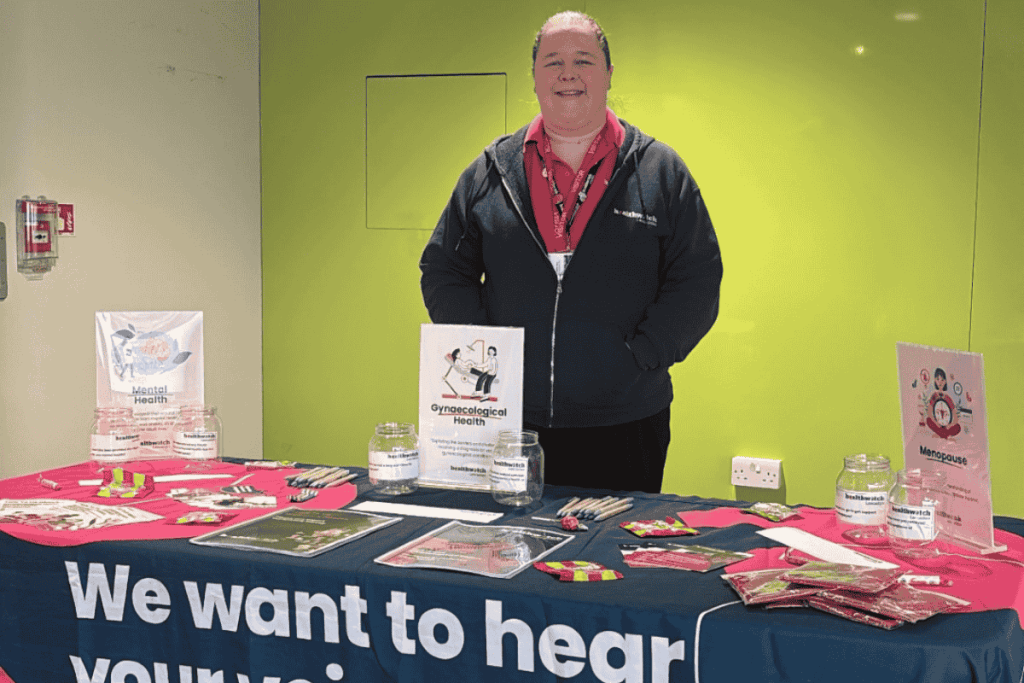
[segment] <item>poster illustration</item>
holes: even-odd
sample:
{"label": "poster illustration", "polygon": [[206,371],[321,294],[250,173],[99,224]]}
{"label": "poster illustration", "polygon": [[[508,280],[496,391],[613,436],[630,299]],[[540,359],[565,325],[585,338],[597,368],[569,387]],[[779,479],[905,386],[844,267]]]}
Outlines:
{"label": "poster illustration", "polygon": [[522,428],[522,388],[523,332],[522,328],[424,324],[421,329],[419,392],[420,485],[462,489],[488,490],[492,452],[500,430]]}
{"label": "poster illustration", "polygon": [[911,344],[900,342],[897,347],[905,467],[941,473],[945,477],[946,490],[936,514],[941,533],[950,540],[982,553],[1000,552],[1006,548],[994,544],[983,364],[981,354]]}

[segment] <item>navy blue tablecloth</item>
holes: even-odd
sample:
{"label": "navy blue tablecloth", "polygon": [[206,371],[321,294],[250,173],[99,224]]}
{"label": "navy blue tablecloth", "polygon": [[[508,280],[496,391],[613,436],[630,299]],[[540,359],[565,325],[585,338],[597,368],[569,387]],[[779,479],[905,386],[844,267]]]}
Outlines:
{"label": "navy blue tablecloth", "polygon": [[[624,565],[618,545],[638,540],[617,525],[627,519],[659,519],[683,511],[743,503],[668,495],[633,494],[637,505],[630,513],[599,523],[545,560],[591,560],[624,573],[623,580],[568,584],[531,568],[505,581],[453,571],[393,568],[374,563],[373,559],[447,521],[406,516],[401,522],[313,558],[205,547],[184,540],[100,542],[61,548],[40,546],[0,535],[0,666],[15,683],[59,681],[101,683],[326,683],[332,681],[537,681],[716,682],[761,681],[958,683],[964,681],[1020,683],[1024,666],[1024,635],[1014,610],[938,616],[888,632],[803,608],[767,611],[745,607],[716,571],[701,573],[664,569],[632,569]],[[497,523],[533,524],[531,515],[553,513],[570,495],[591,493],[565,487],[547,487],[542,503],[509,513],[485,493],[424,489],[394,502],[507,512]],[[737,550],[771,546],[750,524],[705,530],[691,542]],[[1024,520],[997,517],[997,526],[1024,535]]]}

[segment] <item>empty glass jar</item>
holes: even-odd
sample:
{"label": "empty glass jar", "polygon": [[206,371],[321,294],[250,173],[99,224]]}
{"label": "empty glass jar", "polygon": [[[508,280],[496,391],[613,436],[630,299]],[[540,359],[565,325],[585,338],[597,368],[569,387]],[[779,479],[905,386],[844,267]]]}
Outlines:
{"label": "empty glass jar", "polygon": [[375,432],[369,443],[368,466],[368,476],[377,493],[388,495],[397,495],[413,493],[418,487],[419,471],[419,460],[418,437],[414,425],[406,423],[389,422],[376,425]]}
{"label": "empty glass jar", "polygon": [[218,460],[222,455],[222,424],[215,407],[193,406],[183,406],[180,410],[180,414],[173,427],[173,456],[190,460],[199,461]]}
{"label": "empty glass jar", "polygon": [[935,554],[928,547],[939,533],[939,517],[945,493],[945,473],[914,468],[898,471],[896,483],[889,492],[886,529],[890,543],[896,555],[919,556],[923,554]]}
{"label": "empty glass jar", "polygon": [[836,481],[835,508],[837,522],[841,525],[853,525],[843,534],[852,540],[865,542],[879,540],[884,542],[889,490],[893,485],[893,477],[888,457],[878,454],[857,454],[844,458],[844,468]]}
{"label": "empty glass jar", "polygon": [[540,499],[543,492],[544,452],[538,441],[538,435],[535,431],[525,430],[503,430],[499,432],[490,471],[490,486],[492,495],[498,503],[516,507],[522,507]]}
{"label": "empty glass jar", "polygon": [[90,460],[100,464],[117,464],[131,461],[137,457],[140,441],[139,431],[130,407],[96,407],[90,438]]}

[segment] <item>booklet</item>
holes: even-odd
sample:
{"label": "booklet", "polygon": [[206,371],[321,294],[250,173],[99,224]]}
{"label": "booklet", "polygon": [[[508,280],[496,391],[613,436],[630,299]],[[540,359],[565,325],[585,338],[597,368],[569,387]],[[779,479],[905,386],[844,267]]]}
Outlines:
{"label": "booklet", "polygon": [[413,567],[442,569],[466,572],[496,578],[510,578],[573,539],[573,535],[559,531],[527,527],[469,525],[458,521],[452,521],[410,542],[375,559],[377,563],[397,567]]}
{"label": "booklet", "polygon": [[209,546],[272,552],[301,557],[312,557],[399,521],[401,517],[389,517],[347,510],[329,510],[288,508],[220,530],[191,539],[191,543]]}

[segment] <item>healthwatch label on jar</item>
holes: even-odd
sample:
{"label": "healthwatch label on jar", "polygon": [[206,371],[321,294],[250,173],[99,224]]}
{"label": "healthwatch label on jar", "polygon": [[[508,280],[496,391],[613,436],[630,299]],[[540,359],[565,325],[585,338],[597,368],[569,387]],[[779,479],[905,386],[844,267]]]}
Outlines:
{"label": "healthwatch label on jar", "polygon": [[139,446],[139,435],[91,435],[90,457],[95,460],[111,460],[128,459],[135,455]]}
{"label": "healthwatch label on jar", "polygon": [[935,536],[935,505],[916,506],[901,504],[894,504],[889,507],[887,518],[887,523],[890,535],[907,540],[918,540],[931,541]]}
{"label": "healthwatch label on jar", "polygon": [[213,459],[217,457],[217,434],[213,432],[177,432],[174,437],[173,444],[173,451],[175,456],[190,459]]}
{"label": "healthwatch label on jar", "polygon": [[370,478],[375,481],[402,481],[419,477],[419,450],[409,450],[407,451],[370,451],[368,461],[368,473]]}
{"label": "healthwatch label on jar", "polygon": [[884,525],[886,520],[887,492],[867,492],[836,489],[835,510],[839,522],[848,524],[878,526]]}
{"label": "healthwatch label on jar", "polygon": [[496,458],[493,462],[490,474],[492,490],[515,492],[527,490],[529,463],[528,458]]}

